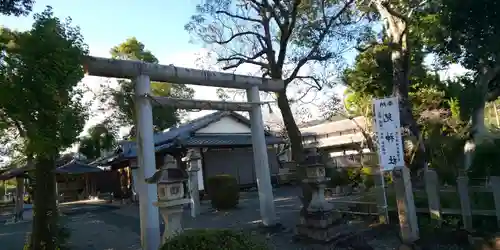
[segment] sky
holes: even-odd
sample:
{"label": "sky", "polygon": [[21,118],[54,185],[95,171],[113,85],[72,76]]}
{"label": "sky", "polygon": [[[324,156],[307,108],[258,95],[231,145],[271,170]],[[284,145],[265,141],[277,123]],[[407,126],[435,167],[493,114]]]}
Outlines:
{"label": "sky", "polygon": [[[184,29],[184,25],[188,22],[195,9],[196,4],[200,0],[185,0],[181,1],[163,0],[133,1],[135,0],[70,0],[36,0],[33,13],[42,12],[46,5],[51,5],[56,16],[62,18],[71,17],[73,24],[79,26],[85,42],[89,45],[91,56],[109,57],[109,49],[131,37],[135,37],[145,45],[159,59],[161,64],[172,64],[183,67],[208,68],[212,69],[211,61],[199,60],[208,54],[207,50],[203,48],[201,44],[190,44],[190,36]],[[13,29],[24,30],[29,29],[33,21],[32,16],[24,17],[12,17],[0,16],[0,24]],[[195,99],[216,99],[215,88],[195,86]],[[84,85],[93,89],[99,89],[100,84],[106,83],[104,78],[86,76],[82,81]],[[103,119],[106,114],[99,114],[92,117],[87,124],[87,128]],[[461,72],[461,68],[453,68],[452,73],[448,72],[442,73],[448,76]],[[194,118],[207,113],[207,112],[190,113],[190,118]],[[311,109],[312,118],[317,118],[319,111]],[[237,72],[244,74],[251,70],[244,67]],[[334,90],[339,94],[343,92],[341,87]],[[347,60],[352,61],[354,54],[348,56]],[[265,117],[274,116],[265,111]],[[87,99],[93,98],[87,95]]]}
{"label": "sky", "polygon": [[[113,0],[70,0],[35,0],[34,13],[43,11],[46,5],[52,6],[56,16],[63,18],[70,16],[74,24],[79,26],[87,44],[90,46],[91,54],[102,56],[109,56],[109,49],[122,42],[127,38],[134,36],[145,44],[160,60],[164,60],[176,54],[191,52],[200,46],[189,44],[189,36],[182,26],[189,20],[191,14],[195,9],[195,0],[176,1],[154,0],[148,0],[146,4],[142,1],[127,0],[123,1]],[[10,27],[24,30],[30,28],[33,21],[32,17],[21,18],[0,16],[0,24]]]}
{"label": "sky", "polygon": [[[99,1],[95,0],[73,0],[69,1],[57,0],[37,0],[35,4],[33,14],[43,11],[47,5],[52,6],[55,15],[60,18],[71,17],[73,24],[79,26],[85,41],[89,46],[91,56],[110,57],[109,49],[134,36],[140,41],[159,59],[161,64],[173,64],[177,66],[219,70],[218,66],[211,65],[214,60],[205,60],[209,52],[200,44],[190,43],[190,35],[184,30],[184,26],[189,20],[199,0],[170,1],[160,0],[148,0],[146,5],[141,1],[128,0],[124,1],[112,0]],[[26,30],[30,28],[33,22],[32,16],[24,17],[12,17],[0,16],[0,25],[19,30]],[[195,99],[217,99],[215,92],[217,88],[198,86],[192,86],[195,90]],[[108,84],[103,78],[87,76],[82,80],[83,84],[97,92],[101,84]],[[101,113],[92,117],[87,124],[87,128],[103,119],[107,115]],[[189,118],[195,118],[213,111],[190,112]],[[272,120],[280,119],[276,112],[270,114],[266,111],[263,116]],[[236,73],[246,74],[254,70],[247,67],[241,67]],[[319,115],[319,110],[312,110],[313,118]],[[87,100],[93,98],[87,94]],[[342,93],[340,89],[335,91]]]}
{"label": "sky", "polygon": [[[124,1],[112,0],[101,1],[93,0],[73,0],[69,1],[59,0],[37,0],[34,9],[33,14],[43,11],[47,5],[52,6],[55,15],[60,18],[71,17],[73,24],[80,27],[83,36],[90,49],[90,54],[94,56],[109,57],[109,49],[133,36],[146,45],[146,49],[152,51],[162,64],[172,64],[185,67],[196,67],[200,57],[207,54],[206,50],[202,49],[200,45],[190,43],[190,36],[184,29],[184,25],[189,21],[191,14],[195,11],[196,1],[192,0],[176,1],[148,0],[146,5],[141,1],[128,0]],[[32,16],[24,17],[12,17],[0,16],[0,25],[19,30],[26,30],[30,28],[33,22]],[[216,99],[215,88],[201,87],[195,86],[195,99]],[[96,90],[106,79],[95,77],[87,76],[82,80],[86,86]],[[86,127],[90,126],[102,120],[105,115],[100,114],[91,118]],[[208,112],[198,112],[190,115],[191,118],[202,115]]]}

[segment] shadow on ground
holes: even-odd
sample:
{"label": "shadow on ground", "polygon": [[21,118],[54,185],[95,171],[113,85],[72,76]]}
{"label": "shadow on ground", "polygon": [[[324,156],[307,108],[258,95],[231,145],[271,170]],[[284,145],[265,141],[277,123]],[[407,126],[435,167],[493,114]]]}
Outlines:
{"label": "shadow on ground", "polygon": [[[76,204],[61,207],[61,211],[67,216],[63,217],[72,231],[71,241],[73,250],[101,250],[108,249],[121,250],[131,249],[136,250],[140,248],[139,210],[137,205],[129,205],[117,206],[102,204]],[[200,216],[191,218],[189,208],[184,210],[183,221],[185,228],[219,228],[252,229],[261,223],[258,196],[257,192],[242,193],[238,209],[227,211],[216,211],[212,209],[209,202],[203,202]],[[297,224],[300,202],[297,197],[299,190],[292,187],[282,187],[274,190],[274,197],[278,221],[283,224],[284,228],[293,228]],[[17,250],[22,249],[26,233],[31,230],[31,222],[9,225],[0,224],[0,250]],[[290,238],[287,234],[286,241],[287,245]],[[163,232],[164,226],[162,222],[160,228]]]}

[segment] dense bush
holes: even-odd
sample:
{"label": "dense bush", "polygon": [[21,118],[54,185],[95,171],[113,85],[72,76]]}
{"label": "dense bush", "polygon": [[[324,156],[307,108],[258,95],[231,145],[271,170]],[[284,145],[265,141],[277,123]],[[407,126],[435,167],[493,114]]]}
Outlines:
{"label": "dense bush", "polygon": [[211,250],[215,249],[224,250],[267,250],[268,248],[260,241],[247,234],[228,230],[204,229],[198,230],[188,230],[178,235],[167,240],[160,250]]}
{"label": "dense bush", "polygon": [[346,170],[342,168],[326,168],[326,177],[329,177],[330,179],[329,187],[334,188],[338,186],[344,186],[349,184],[349,178],[348,174]]}
{"label": "dense bush", "polygon": [[228,209],[233,208],[237,206],[239,201],[239,187],[236,178],[230,175],[216,175],[208,178],[207,183],[207,188],[208,194],[211,200],[212,207],[218,209]]}
{"label": "dense bush", "polygon": [[373,168],[369,167],[357,168],[349,167],[351,168],[327,168],[326,176],[331,178],[330,182],[329,187],[333,188],[337,186],[348,186],[346,185],[357,186],[363,184],[368,190],[374,186],[374,173]]}
{"label": "dense bush", "polygon": [[[474,181],[473,179],[478,179],[483,178],[489,176],[500,176],[500,171],[498,167],[500,163],[500,139],[494,138],[490,138],[481,144],[476,146],[475,153],[468,175],[471,179],[470,181],[471,185]],[[476,184],[481,184],[480,182]]]}

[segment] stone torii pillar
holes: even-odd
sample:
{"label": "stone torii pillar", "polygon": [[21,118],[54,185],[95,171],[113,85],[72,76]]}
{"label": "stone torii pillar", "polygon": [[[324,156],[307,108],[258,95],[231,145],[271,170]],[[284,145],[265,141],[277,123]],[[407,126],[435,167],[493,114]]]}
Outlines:
{"label": "stone torii pillar", "polygon": [[153,201],[157,200],[157,186],[147,184],[145,180],[153,175],[156,171],[156,166],[154,144],[152,108],[151,103],[148,97],[151,93],[150,82],[150,76],[143,74],[137,75],[135,86],[135,104],[138,130],[137,131],[138,157],[139,169],[138,173],[137,186],[139,193],[141,240],[142,246],[144,250],[157,250],[161,244],[160,231],[160,225],[158,208],[153,205]]}
{"label": "stone torii pillar", "polygon": [[[140,200],[140,211],[141,241],[143,250],[157,250],[161,244],[160,235],[158,209],[152,204],[157,198],[157,185],[148,185],[144,179],[152,177],[156,170],[152,117],[151,99],[161,105],[169,105],[179,109],[229,110],[236,111],[247,111],[251,113],[252,129],[252,138],[254,153],[255,168],[257,175],[257,182],[259,191],[260,209],[263,225],[270,226],[277,224],[270,175],[261,109],[258,90],[276,92],[284,90],[284,82],[280,80],[200,70],[148,63],[140,61],[123,60],[92,57],[86,57],[84,64],[84,68],[89,75],[104,77],[134,79],[135,83],[135,106],[137,114],[137,126],[138,162],[139,168],[137,177]],[[229,88],[246,89],[248,93],[248,102],[229,102],[177,99],[151,96],[150,81]]]}
{"label": "stone torii pillar", "polygon": [[[261,105],[253,105],[251,111],[250,111],[252,140],[254,161],[255,169],[257,178],[257,182],[259,197],[260,206],[262,222],[265,226],[272,226],[276,224],[276,219],[273,193],[272,192],[272,188],[268,155],[267,145],[264,132],[265,130],[262,115]],[[247,89],[247,98],[249,102],[256,103],[260,103],[260,96],[258,86],[253,86],[249,89]]]}

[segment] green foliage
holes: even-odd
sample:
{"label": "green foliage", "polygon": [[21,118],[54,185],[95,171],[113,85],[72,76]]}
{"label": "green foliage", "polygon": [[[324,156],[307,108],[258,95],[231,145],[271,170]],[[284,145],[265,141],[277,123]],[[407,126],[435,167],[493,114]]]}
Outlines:
{"label": "green foliage", "polygon": [[353,90],[348,87],[344,93],[344,107],[349,115],[353,116],[357,116],[372,117],[372,95],[362,92],[357,92]]}
{"label": "green foliage", "polygon": [[215,249],[226,250],[265,250],[269,249],[264,243],[248,234],[229,230],[207,229],[199,229],[197,230],[188,230],[166,241],[160,250],[211,250]]}
{"label": "green foliage", "polygon": [[456,135],[448,136],[436,135],[434,134],[429,136],[429,138],[426,143],[426,148],[430,165],[429,167],[435,170],[441,183],[443,184],[454,185],[458,176],[459,171],[463,166],[463,147],[465,143],[465,140]]}
{"label": "green foliage", "polygon": [[327,168],[327,174],[326,172],[327,177],[331,178],[329,186],[332,187],[352,185],[356,186],[362,183],[368,190],[374,186],[374,172],[372,167],[363,167],[359,168],[353,167],[349,167],[347,168],[336,168],[338,169],[331,168]]}
{"label": "green foliage", "polygon": [[[436,53],[442,64],[458,63],[472,72],[468,75],[459,79],[465,88],[461,95],[462,115],[463,120],[471,118],[473,113],[482,109],[485,101],[491,101],[497,99],[500,94],[500,83],[497,78],[498,73],[500,46],[497,41],[500,37],[500,30],[498,12],[500,4],[495,1],[481,0],[467,0],[458,2],[451,0],[433,1],[429,18],[436,20],[437,24],[422,30],[422,35],[426,37],[430,50]],[[486,82],[486,93],[481,86]]]}
{"label": "green foliage", "polygon": [[207,188],[208,194],[211,200],[212,207],[220,210],[229,209],[233,208],[237,206],[239,202],[239,187],[236,178],[230,175],[217,175],[208,178],[207,183]]}
{"label": "green foliage", "polygon": [[76,84],[83,78],[84,73],[81,64],[83,58],[87,53],[87,49],[80,34],[79,29],[71,26],[70,19],[65,23],[54,17],[50,7],[46,11],[35,15],[35,22],[30,32],[20,33],[12,33],[12,39],[4,48],[3,65],[0,69],[0,108],[7,121],[21,130],[29,141],[28,147],[30,151],[41,154],[52,153],[58,153],[60,149],[70,146],[82,129],[86,118],[86,109],[80,104],[81,92],[75,89]]}
{"label": "green foliage", "polygon": [[12,15],[17,16],[26,15],[30,13],[32,9],[33,5],[35,1],[33,0],[2,0],[4,1],[0,1],[0,13],[4,15]]}
{"label": "green foliage", "polygon": [[[119,80],[119,90],[110,92],[111,105],[117,108],[117,112],[112,115],[118,126],[129,126],[135,124],[136,118],[134,103],[134,82],[126,80]],[[145,49],[145,45],[134,37],[128,39],[124,42],[112,48],[111,53],[112,58],[117,58],[131,60],[139,60],[151,63],[159,63],[158,59],[153,55],[151,51]],[[183,113],[169,106],[154,105],[153,108],[153,124],[156,130],[160,131],[173,126],[179,122]],[[189,99],[194,96],[194,89],[181,84],[174,84],[158,82],[151,82],[151,89],[152,95],[159,96],[168,96]],[[109,99],[106,95],[104,99]]]}
{"label": "green foliage", "polygon": [[496,63],[497,55],[500,50],[500,46],[497,42],[500,36],[500,26],[496,24],[500,23],[500,17],[497,12],[500,8],[500,4],[496,1],[482,0],[466,0],[458,2],[451,0],[434,1],[434,9],[439,11],[439,13],[435,13],[436,19],[439,23],[426,31],[430,38],[434,38],[431,44],[436,51],[439,52],[443,59],[448,59],[453,62],[459,62],[465,67],[480,73],[485,65],[492,66]]}
{"label": "green foliage", "polygon": [[102,150],[107,151],[112,149],[116,144],[116,140],[117,136],[115,130],[111,127],[111,123],[109,120],[105,120],[105,121],[92,127],[87,131],[88,135],[80,139],[79,147],[78,152],[86,157],[90,161],[94,160],[102,156],[101,153]]}
{"label": "green foliage", "polygon": [[83,128],[87,115],[85,107],[81,103],[82,93],[75,87],[85,74],[81,63],[88,52],[78,28],[71,26],[70,20],[63,22],[54,16],[51,8],[47,7],[42,13],[34,15],[35,21],[31,29],[26,32],[11,32],[7,36],[8,30],[2,30],[0,81],[0,113],[3,121],[7,121],[10,127],[15,128],[19,134],[26,142],[26,152],[36,157],[37,162],[35,170],[36,180],[35,200],[33,229],[31,247],[38,250],[49,249],[57,249],[59,245],[57,232],[58,218],[56,208],[54,174],[55,160],[60,151],[72,145]]}
{"label": "green foliage", "polygon": [[356,57],[354,66],[345,70],[343,73],[345,83],[353,92],[369,94],[371,96],[380,98],[388,96],[392,93],[392,63],[390,55],[390,51],[386,45],[375,45],[360,53]]}
{"label": "green foliage", "polygon": [[499,167],[500,161],[500,139],[496,134],[494,138],[491,138],[481,144],[476,146],[475,153],[475,157],[474,157],[468,174],[470,178],[479,178],[487,176],[500,176],[500,171]]}
{"label": "green foliage", "polygon": [[[417,14],[410,22],[410,33],[411,55],[410,66],[411,70],[409,92],[409,99],[412,105],[412,112],[421,130],[426,150],[425,155],[420,152],[415,155],[413,150],[405,150],[405,160],[412,168],[420,166],[420,162],[424,159],[437,169],[447,182],[454,180],[456,170],[461,164],[462,158],[456,155],[462,155],[464,139],[466,135],[466,122],[470,118],[472,103],[478,97],[468,90],[466,82],[467,78],[460,78],[454,81],[442,81],[423,64],[423,59],[427,53],[423,49],[428,47],[428,37],[419,33],[430,26],[436,25],[438,21],[436,16],[432,16],[424,11]],[[391,50],[386,44],[386,34],[378,34],[379,38],[374,35],[367,35],[365,41],[361,40],[362,47],[366,47],[357,55],[354,66],[344,71],[344,80],[347,87],[345,102],[346,108],[351,115],[363,115],[370,120],[372,116],[371,103],[372,98],[380,98],[392,94],[392,84],[393,74],[391,56]],[[411,145],[417,145],[417,138],[408,137],[404,139]],[[371,46],[362,46],[367,44]]]}
{"label": "green foliage", "polygon": [[145,49],[145,45],[139,41],[134,37],[126,39],[127,40],[111,49],[110,52],[113,58],[117,58],[127,60],[137,60],[152,63],[159,63],[158,59],[153,55],[151,51]]}
{"label": "green foliage", "polygon": [[344,186],[349,184],[349,176],[347,172],[344,168],[326,168],[326,177],[331,178],[329,186],[331,187]]}

